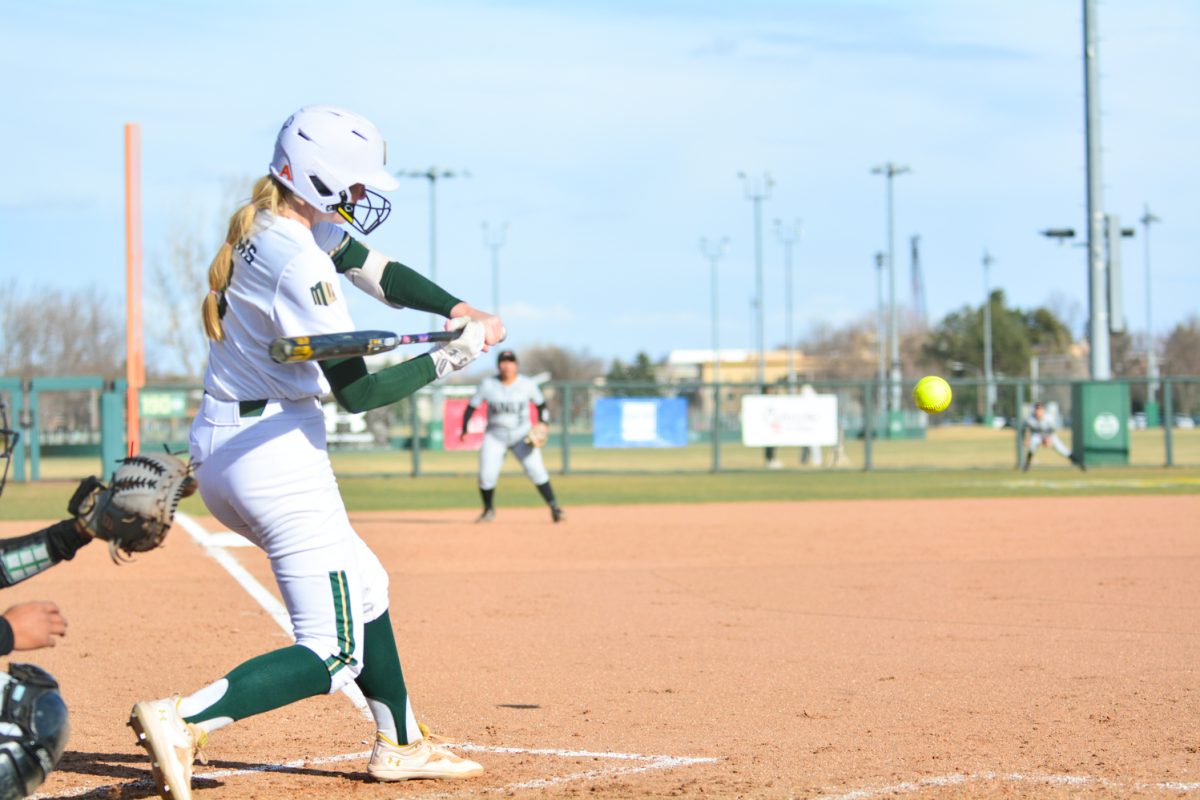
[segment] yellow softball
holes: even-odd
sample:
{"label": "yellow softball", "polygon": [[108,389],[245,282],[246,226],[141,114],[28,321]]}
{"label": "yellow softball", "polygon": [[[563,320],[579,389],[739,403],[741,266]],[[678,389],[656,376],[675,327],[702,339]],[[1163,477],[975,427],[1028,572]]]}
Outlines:
{"label": "yellow softball", "polygon": [[930,414],[936,414],[945,410],[951,404],[952,394],[951,387],[944,379],[938,376],[925,376],[917,383],[913,390],[913,399],[918,408]]}

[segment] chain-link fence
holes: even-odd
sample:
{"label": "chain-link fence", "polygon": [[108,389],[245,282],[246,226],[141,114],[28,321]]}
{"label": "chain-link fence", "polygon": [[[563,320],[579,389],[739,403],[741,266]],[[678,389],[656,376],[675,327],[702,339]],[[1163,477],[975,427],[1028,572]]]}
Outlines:
{"label": "chain-link fence", "polygon": [[[768,387],[766,395],[822,397],[832,410],[832,427],[821,447],[746,445],[745,398],[765,394],[757,384],[609,384],[551,382],[542,386],[549,412],[551,436],[542,453],[551,474],[594,473],[714,472],[777,469],[799,473],[809,470],[1016,468],[1026,453],[1021,431],[1034,401],[1042,401],[1066,449],[1073,448],[1075,381],[995,380],[989,409],[987,387],[979,380],[953,380],[955,399],[948,410],[932,417],[914,408],[908,384],[896,395],[873,381],[824,381]],[[426,389],[392,406],[357,415],[343,414],[331,401],[325,404],[329,447],[339,475],[406,475],[473,474],[477,468],[477,452],[446,447],[457,433],[443,431],[443,408],[471,394],[474,386],[454,385]],[[111,465],[99,465],[105,414],[101,400],[118,389],[94,378],[16,380],[0,377],[0,392],[22,437],[10,480],[73,477],[111,471]],[[1128,405],[1124,420],[1113,421],[1128,434],[1127,463],[1136,466],[1200,466],[1200,377],[1126,378]],[[141,390],[141,446],[186,450],[188,430],[203,392],[197,386],[151,385]],[[1038,453],[1033,467],[1070,469],[1073,464],[1048,448]],[[646,427],[651,406],[656,423],[670,434]],[[109,403],[109,413],[123,413],[122,403]],[[116,420],[116,436],[123,436],[123,418]],[[515,459],[508,459],[505,470],[519,470]]]}

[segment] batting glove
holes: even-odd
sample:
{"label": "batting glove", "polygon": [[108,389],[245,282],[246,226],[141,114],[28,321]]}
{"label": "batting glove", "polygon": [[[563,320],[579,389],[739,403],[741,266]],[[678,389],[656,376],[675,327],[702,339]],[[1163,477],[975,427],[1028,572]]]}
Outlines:
{"label": "batting glove", "polygon": [[485,341],[485,328],[481,322],[473,321],[464,316],[452,319],[447,327],[448,331],[462,329],[462,334],[455,340],[438,345],[429,351],[434,363],[438,378],[442,378],[453,371],[460,370],[477,358],[484,351]]}

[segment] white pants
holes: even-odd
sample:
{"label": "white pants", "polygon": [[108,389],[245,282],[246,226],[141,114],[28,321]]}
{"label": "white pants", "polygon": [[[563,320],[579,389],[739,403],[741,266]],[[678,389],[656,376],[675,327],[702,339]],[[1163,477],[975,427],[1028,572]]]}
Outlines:
{"label": "white pants", "polygon": [[363,625],[385,613],[388,603],[388,576],[383,566],[350,525],[326,451],[324,418],[317,400],[269,402],[260,416],[241,418],[236,402],[220,401],[205,395],[191,430],[190,447],[203,500],[215,518],[265,551],[291,619],[296,643],[313,651],[324,661],[331,674],[331,693],[339,690],[361,672]]}
{"label": "white pants", "polygon": [[1030,433],[1029,450],[1030,454],[1036,453],[1040,446],[1051,446],[1061,455],[1067,458],[1071,458],[1071,451],[1055,433],[1045,434]]}
{"label": "white pants", "polygon": [[530,480],[536,485],[542,485],[549,480],[540,449],[521,440],[510,446],[497,437],[485,434],[480,451],[479,487],[484,490],[490,490],[496,487],[506,451],[511,449],[520,462]]}

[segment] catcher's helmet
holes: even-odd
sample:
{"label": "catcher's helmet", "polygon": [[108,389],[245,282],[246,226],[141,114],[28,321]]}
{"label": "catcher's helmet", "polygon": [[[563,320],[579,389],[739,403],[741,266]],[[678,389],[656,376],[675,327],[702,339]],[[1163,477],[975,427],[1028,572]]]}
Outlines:
{"label": "catcher's helmet", "polygon": [[69,735],[68,710],[58,691],[58,683],[48,672],[32,664],[9,664],[9,674],[0,674],[0,778],[0,800],[18,800],[34,792],[61,758]]}
{"label": "catcher's helmet", "polygon": [[367,235],[384,221],[390,212],[390,202],[376,192],[368,190],[364,199],[356,203],[350,188],[359,183],[376,190],[391,191],[399,187],[399,181],[386,168],[386,142],[377,127],[362,116],[336,106],[314,105],[302,108],[289,117],[278,133],[270,173],[307,203],[321,211],[338,213],[357,230]]}

